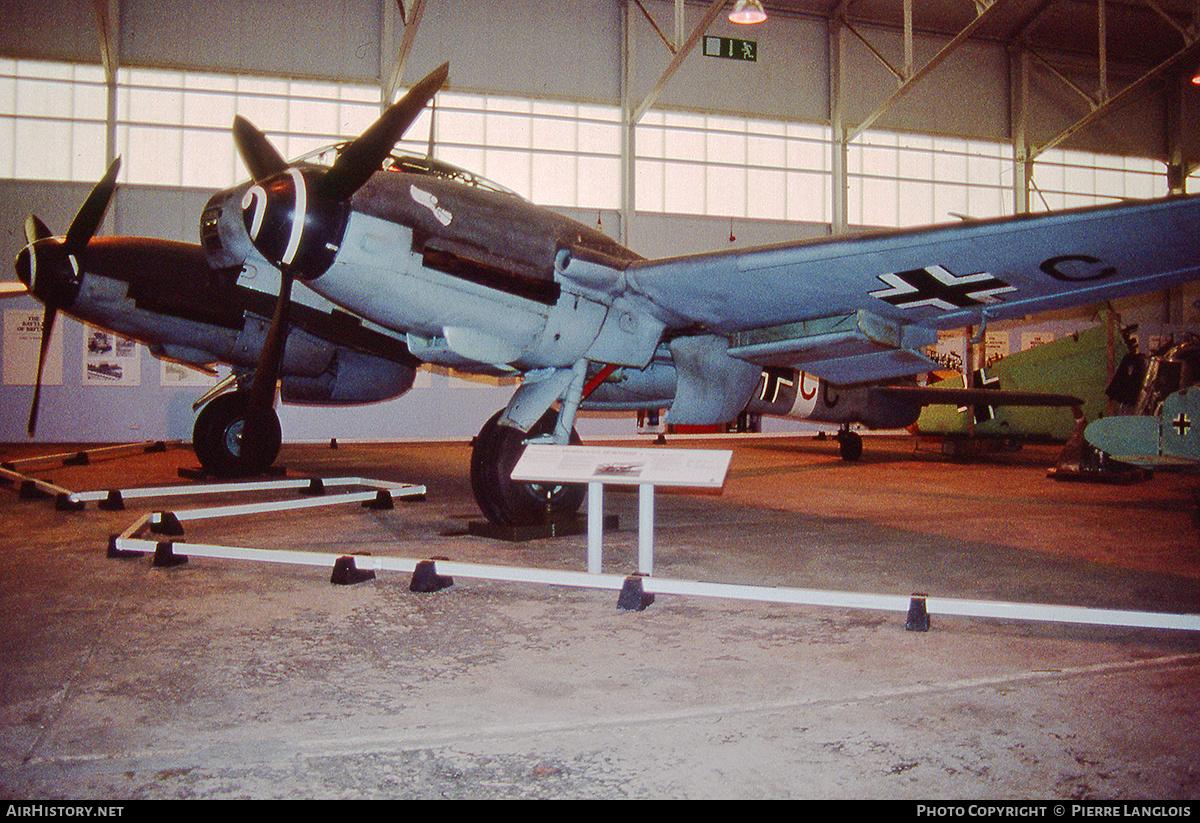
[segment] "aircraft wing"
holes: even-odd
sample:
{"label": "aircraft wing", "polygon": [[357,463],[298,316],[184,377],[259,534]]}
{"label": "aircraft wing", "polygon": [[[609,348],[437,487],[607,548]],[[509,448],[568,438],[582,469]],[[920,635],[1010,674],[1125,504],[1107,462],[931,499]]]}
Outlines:
{"label": "aircraft wing", "polygon": [[1200,197],[1178,197],[1069,211],[814,240],[781,245],[633,263],[623,273],[622,293],[673,331],[727,336],[730,355],[755,364],[796,367],[838,383],[854,383],[928,371],[935,366],[920,353],[935,342],[937,331],[1158,290],[1200,276]]}
{"label": "aircraft wing", "polygon": [[23,283],[17,282],[9,282],[0,282],[0,298],[22,296],[29,293],[27,288]]}
{"label": "aircraft wing", "polygon": [[874,390],[913,402],[919,405],[944,405],[967,406],[975,405],[1002,406],[1072,407],[1083,406],[1083,399],[1067,395],[979,388],[950,388],[898,385],[898,386],[878,386]]}

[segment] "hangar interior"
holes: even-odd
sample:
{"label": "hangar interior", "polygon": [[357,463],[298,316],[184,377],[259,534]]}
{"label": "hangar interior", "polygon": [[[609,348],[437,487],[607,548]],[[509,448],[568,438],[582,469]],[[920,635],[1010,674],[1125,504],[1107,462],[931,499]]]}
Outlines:
{"label": "hangar interior", "polygon": [[[120,185],[102,232],[196,241],[203,202],[212,191],[246,177],[228,132],[234,113],[253,116],[290,157],[359,133],[388,101],[444,60],[452,66],[448,86],[405,137],[404,147],[454,162],[603,231],[649,258],[746,246],[879,227],[909,226],[1095,204],[1185,190],[1200,153],[1191,115],[1198,101],[1192,10],[1186,3],[1130,2],[771,2],[769,22],[749,27],[729,22],[719,3],[582,0],[553,4],[359,1],[171,4],[63,0],[11,4],[3,40],[0,165],[5,251],[12,259],[22,244],[20,226],[30,212],[61,232],[112,157],[122,156]],[[140,348],[124,353],[121,379],[88,370],[86,329],[68,319],[52,347],[37,438],[47,441],[116,441],[190,437],[194,403],[212,381],[156,360]],[[287,440],[460,438],[471,436],[512,391],[509,381],[467,379],[443,369],[422,373],[413,391],[392,402],[338,410],[287,404],[280,411]],[[35,300],[6,300],[10,320],[1,429],[4,440],[21,441],[32,392],[28,350],[9,340],[37,309]],[[1195,286],[1119,302],[1122,323],[1138,323],[1144,345],[1197,321]],[[1098,322],[1091,310],[995,326],[993,334],[1033,327],[1055,337]],[[630,434],[632,417],[597,415],[579,422],[583,435]],[[740,60],[705,51],[707,42],[754,49]]]}
{"label": "hangar interior", "polygon": [[[1045,477],[1061,446],[1037,443],[957,461],[907,435],[875,437],[860,461],[843,461],[818,437],[667,438],[672,446],[733,452],[721,493],[660,491],[655,501],[656,581],[750,586],[760,597],[661,594],[640,610],[618,607],[616,591],[461,575],[432,593],[389,571],[345,585],[299,562],[268,565],[221,553],[229,547],[355,560],[410,558],[567,574],[583,568],[591,536],[574,534],[516,542],[474,535],[470,440],[513,388],[434,368],[399,400],[347,409],[284,405],[281,462],[292,479],[355,477],[428,486],[427,499],[373,507],[308,496],[244,487],[89,503],[80,510],[0,489],[0,793],[12,814],[50,814],[54,798],[119,805],[124,799],[885,798],[941,803],[938,813],[975,814],[1072,817],[1135,812],[1184,817],[1200,793],[1196,475],[1159,473],[1128,484],[1057,483]],[[1186,191],[1199,160],[1196,7],[1181,0],[771,0],[768,22],[750,28],[727,22],[728,0],[473,0],[8,0],[0,40],[0,219],[5,254],[17,255],[28,212],[61,233],[115,155],[125,162],[103,232],[195,240],[208,194],[245,176],[229,133],[234,114],[252,117],[288,157],[358,134],[387,101],[447,60],[451,80],[404,144],[469,168],[654,257],[858,231],[1089,205]],[[188,446],[61,458],[56,444],[190,438],[195,401],[209,385],[60,317],[35,440],[26,436],[40,307],[24,296],[6,303],[0,457],[66,489],[162,490],[196,465]],[[1200,323],[1196,284],[1115,302],[1123,323],[1138,323],[1142,344]],[[642,496],[619,484],[606,490],[604,511],[621,525],[603,534],[605,576],[630,578],[641,561]],[[995,324],[990,333],[1059,337],[1103,323],[1093,307]],[[157,531],[153,553],[119,550],[116,540],[156,514],[179,514],[183,532]],[[580,419],[582,437],[615,435],[640,448],[631,414]],[[1097,615],[1103,623],[1029,617],[1028,604]],[[123,370],[88,379],[92,344]],[[928,596],[930,626],[911,630],[904,609]],[[853,605],[863,593],[903,601],[899,611]],[[237,511],[236,516],[189,519],[190,506]],[[972,613],[979,603],[1015,607],[1006,617]],[[807,591],[801,604],[760,596]]]}

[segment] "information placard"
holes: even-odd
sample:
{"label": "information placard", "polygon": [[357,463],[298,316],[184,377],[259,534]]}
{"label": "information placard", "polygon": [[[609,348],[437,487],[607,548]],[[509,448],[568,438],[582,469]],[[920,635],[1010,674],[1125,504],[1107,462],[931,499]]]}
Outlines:
{"label": "information placard", "polygon": [[719,488],[723,485],[732,457],[732,450],[620,448],[597,446],[569,446],[530,444],[513,470],[512,478],[516,480],[574,483],[644,484],[668,486]]}

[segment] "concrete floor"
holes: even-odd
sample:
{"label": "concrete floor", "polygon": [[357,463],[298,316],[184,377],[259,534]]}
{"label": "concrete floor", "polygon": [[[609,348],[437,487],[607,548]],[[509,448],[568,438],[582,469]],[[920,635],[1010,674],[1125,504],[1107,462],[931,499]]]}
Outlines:
{"label": "concrete floor", "polygon": [[[131,503],[125,511],[66,512],[0,487],[0,657],[0,796],[11,799],[266,798],[680,798],[1194,799],[1200,796],[1200,633],[932,615],[930,632],[906,632],[904,614],[663,595],[644,611],[619,611],[613,591],[461,579],[440,593],[412,594],[406,575],[385,573],[357,586],[335,586],[321,569],[196,558],[172,569],[106,555],[107,540],[150,510],[214,505],[218,500]],[[1121,486],[1054,482],[1044,475],[1058,450],[1040,445],[959,463],[910,438],[875,437],[860,464],[842,464],[832,443],[794,438],[671,441],[670,446],[733,448],[733,462],[723,494],[658,493],[656,577],[867,592],[1200,614],[1200,554],[1194,502],[1200,478],[1165,474]],[[586,537],[511,543],[468,536],[465,524],[478,516],[467,485],[469,450],[464,444],[342,445],[286,446],[280,460],[292,476],[364,476],[427,485],[428,499],[380,512],[352,505],[187,524],[185,542],[408,557],[583,570]],[[74,491],[181,483],[177,470],[196,464],[187,447],[30,471]],[[605,536],[605,570],[622,575],[636,568],[636,493],[609,492],[606,509],[619,515],[623,530]],[[48,447],[0,447],[8,461]]]}

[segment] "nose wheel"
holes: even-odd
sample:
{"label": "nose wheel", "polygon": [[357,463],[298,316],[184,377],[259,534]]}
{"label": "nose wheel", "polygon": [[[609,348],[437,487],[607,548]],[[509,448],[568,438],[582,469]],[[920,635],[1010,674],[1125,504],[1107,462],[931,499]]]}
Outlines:
{"label": "nose wheel", "polygon": [[220,395],[205,405],[197,417],[193,431],[193,448],[202,467],[208,474],[220,477],[243,477],[261,474],[273,464],[281,448],[281,425],[273,409],[261,423],[263,428],[258,437],[247,437],[247,426],[252,425],[248,420],[246,392],[236,391]]}

